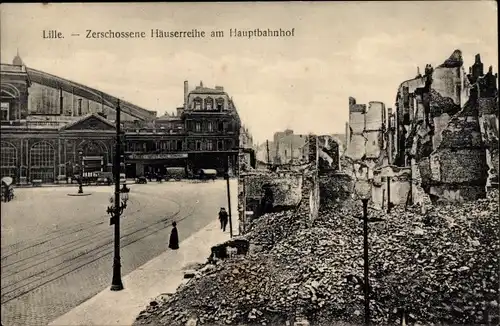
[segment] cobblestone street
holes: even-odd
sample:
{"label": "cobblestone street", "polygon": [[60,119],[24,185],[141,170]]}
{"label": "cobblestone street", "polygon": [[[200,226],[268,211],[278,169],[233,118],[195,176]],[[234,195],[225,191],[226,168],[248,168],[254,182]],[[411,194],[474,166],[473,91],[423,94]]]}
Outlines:
{"label": "cobblestone street", "polygon": [[[70,197],[68,193],[76,192],[76,188],[58,187],[16,189],[16,199],[6,204],[2,204],[2,233],[1,284],[2,324],[7,325],[45,325],[110,285],[112,269],[113,233],[106,210],[113,187],[85,187],[84,191],[92,194],[85,197]],[[181,241],[216,219],[219,207],[227,206],[226,186],[224,180],[204,183],[170,182],[160,184],[132,185],[127,208],[122,217],[121,228],[121,238],[122,276],[127,274],[166,250],[172,220],[177,221]],[[236,196],[236,182],[232,183],[232,196]]]}

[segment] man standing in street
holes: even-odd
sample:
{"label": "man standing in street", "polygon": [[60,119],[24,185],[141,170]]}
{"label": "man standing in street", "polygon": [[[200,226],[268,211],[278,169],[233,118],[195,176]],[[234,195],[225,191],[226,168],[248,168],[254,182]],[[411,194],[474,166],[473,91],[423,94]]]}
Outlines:
{"label": "man standing in street", "polygon": [[221,225],[221,229],[225,232],[228,221],[228,214],[225,209],[225,208],[222,207],[219,212],[219,218]]}

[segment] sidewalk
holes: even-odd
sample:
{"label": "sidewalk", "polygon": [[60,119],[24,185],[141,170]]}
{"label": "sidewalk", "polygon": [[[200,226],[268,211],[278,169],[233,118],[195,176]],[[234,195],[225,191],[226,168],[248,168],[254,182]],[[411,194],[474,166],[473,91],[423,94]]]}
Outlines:
{"label": "sidewalk", "polygon": [[[61,325],[98,325],[102,326],[115,325],[125,326],[132,325],[139,313],[156,297],[164,293],[174,293],[184,279],[184,268],[188,265],[195,263],[204,263],[210,254],[210,248],[219,243],[229,240],[229,231],[222,233],[218,219],[180,243],[180,249],[176,251],[169,250],[135,270],[123,278],[124,290],[116,292],[111,291],[108,287],[95,296],[50,323],[49,326]],[[238,235],[238,220],[237,215],[232,217],[233,223],[233,234]]]}

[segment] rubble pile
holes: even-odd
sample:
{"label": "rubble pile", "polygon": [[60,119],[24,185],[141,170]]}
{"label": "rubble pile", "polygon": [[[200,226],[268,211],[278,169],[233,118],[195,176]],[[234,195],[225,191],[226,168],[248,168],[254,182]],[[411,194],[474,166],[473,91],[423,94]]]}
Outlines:
{"label": "rubble pile", "polygon": [[254,251],[268,251],[279,242],[286,239],[300,229],[305,227],[305,216],[303,216],[295,210],[286,211],[270,214],[266,214],[252,221],[248,228],[248,232],[244,237],[254,245]]}
{"label": "rubble pile", "polygon": [[[297,316],[304,316],[314,325],[324,325],[342,321],[357,324],[363,322],[363,232],[362,209],[360,201],[346,200],[336,209],[324,214],[309,228],[303,228],[302,218],[293,211],[265,215],[254,222],[249,237],[251,243],[260,243],[261,251],[251,251],[248,256],[219,261],[216,265],[208,265],[201,270],[200,275],[188,283],[162,306],[144,314],[137,320],[135,324],[184,325],[191,319],[205,325],[269,325],[290,323]],[[399,323],[402,309],[408,323],[431,324],[464,324],[497,323],[498,319],[491,318],[499,311],[498,298],[499,235],[500,225],[498,214],[498,190],[487,199],[461,204],[433,206],[423,214],[419,208],[394,207],[391,213],[369,210],[369,215],[384,221],[369,223],[371,310],[371,321],[375,324]]]}

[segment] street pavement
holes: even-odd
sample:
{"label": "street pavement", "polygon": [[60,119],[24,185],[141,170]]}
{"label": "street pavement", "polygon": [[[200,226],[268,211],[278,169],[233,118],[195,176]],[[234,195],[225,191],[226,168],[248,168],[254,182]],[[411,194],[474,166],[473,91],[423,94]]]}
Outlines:
{"label": "street pavement", "polygon": [[[109,215],[105,212],[114,187],[102,186],[98,187],[84,187],[84,191],[92,195],[81,197],[67,196],[78,191],[73,187],[57,187],[16,189],[14,201],[1,204],[1,305],[3,325],[45,325],[89,299],[110,286],[112,273],[113,245],[113,227],[109,225]],[[212,182],[165,182],[161,184],[131,185],[128,206],[121,219],[121,242],[122,276],[126,275],[166,251],[172,222],[177,220],[181,246],[183,241],[215,220],[220,207],[227,207],[226,183],[222,180]],[[233,204],[237,193],[236,181],[232,180],[231,193]]]}

